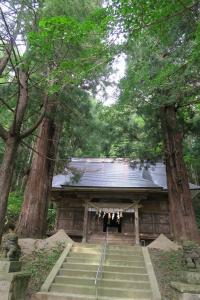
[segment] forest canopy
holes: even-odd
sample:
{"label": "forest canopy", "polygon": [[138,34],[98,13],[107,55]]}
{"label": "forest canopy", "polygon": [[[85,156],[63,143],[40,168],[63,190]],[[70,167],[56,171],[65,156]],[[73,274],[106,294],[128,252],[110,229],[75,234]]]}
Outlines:
{"label": "forest canopy", "polygon": [[[189,229],[182,219],[183,236],[196,240],[197,234],[189,189],[188,178],[197,185],[200,181],[200,138],[199,134],[200,118],[199,78],[200,22],[200,2],[193,0],[170,1],[152,0],[147,1],[127,0],[98,1],[86,0],[81,1],[37,0],[2,0],[0,11],[0,142],[0,236],[2,235],[7,214],[8,197],[23,195],[24,201],[18,212],[17,233],[22,236],[42,236],[45,232],[52,178],[54,174],[62,171],[70,157],[106,157],[136,159],[156,161],[162,160],[166,163],[168,178],[169,194],[178,211],[180,200],[184,202],[186,221],[192,223]],[[103,101],[97,100],[99,85],[105,89],[113,84],[118,87],[119,92],[118,101],[107,107]],[[118,82],[110,82],[109,75],[113,73],[115,58],[123,54],[126,62],[125,76]],[[44,185],[38,185],[38,178],[42,178]],[[197,202],[196,209],[198,215],[199,207]],[[191,236],[188,230],[195,233]]]}

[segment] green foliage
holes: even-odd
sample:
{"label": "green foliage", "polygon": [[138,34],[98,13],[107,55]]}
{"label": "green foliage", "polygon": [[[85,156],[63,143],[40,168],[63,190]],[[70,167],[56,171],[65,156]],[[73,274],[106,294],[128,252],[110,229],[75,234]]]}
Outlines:
{"label": "green foliage", "polygon": [[[153,129],[150,136],[150,132],[146,132],[146,124],[143,118],[136,114],[136,111],[131,106],[115,105],[108,107],[94,101],[90,101],[83,106],[79,103],[75,112],[68,115],[66,130],[61,138],[59,150],[59,157],[62,158],[75,156],[76,157],[119,157],[156,159],[162,157],[162,144],[157,143],[154,141],[158,138]],[[56,166],[60,169],[55,172],[63,171],[63,164]],[[75,120],[74,115],[78,116],[79,123]],[[153,134],[156,138],[152,138]]]}
{"label": "green foliage", "polygon": [[7,223],[11,223],[15,224],[18,219],[21,210],[23,198],[22,194],[21,194],[17,192],[11,192],[9,195],[8,206],[6,218],[6,225]]}
{"label": "green foliage", "polygon": [[48,231],[50,231],[50,232],[54,230],[56,218],[56,209],[54,208],[49,208],[48,210],[47,223],[48,227]]}
{"label": "green foliage", "polygon": [[[161,119],[161,108],[167,105],[174,104],[177,108],[179,127],[185,135],[185,156],[193,181],[199,182],[200,177],[198,172],[199,160],[199,140],[197,127],[199,129],[199,110],[198,106],[199,94],[198,80],[199,74],[199,29],[200,19],[199,15],[198,4],[191,0],[165,2],[161,1],[126,1],[114,0],[109,10],[114,26],[113,33],[117,25],[121,27],[127,38],[125,48],[127,55],[127,68],[126,75],[121,81],[120,85],[121,93],[119,101],[123,105],[130,105],[140,117],[141,116],[145,121],[142,138],[143,143],[138,152],[142,155],[146,156],[144,149],[150,150],[150,156],[157,157],[164,155],[163,140],[163,133],[160,125]],[[192,175],[197,173],[197,177]]]}
{"label": "green foliage", "polygon": [[[19,49],[15,49],[15,56],[12,52],[12,61],[17,65],[16,70],[20,67],[29,70],[29,98],[28,105],[22,127],[22,131],[24,131],[32,126],[38,119],[40,113],[43,108],[43,100],[49,94],[49,100],[53,102],[56,99],[62,107],[55,118],[58,121],[65,127],[64,131],[67,131],[69,123],[62,120],[68,115],[68,110],[72,111],[76,111],[76,105],[79,100],[78,90],[82,90],[86,85],[88,90],[92,85],[96,84],[96,80],[105,69],[107,62],[112,60],[112,56],[109,48],[106,42],[106,30],[109,20],[105,9],[100,8],[101,1],[93,1],[89,0],[77,1],[65,0],[67,1],[31,1],[11,1],[8,5],[8,11],[6,11],[6,16],[10,14],[14,20],[14,24],[9,28],[13,30],[16,20],[21,20],[17,25],[20,29],[20,39],[26,42],[25,52],[19,54]],[[12,124],[15,118],[14,113],[16,108],[18,89],[12,68],[12,63],[9,63],[4,76],[1,80],[6,86],[0,85],[1,94],[4,106],[1,101],[0,115],[1,123],[6,129],[13,128]],[[34,148],[35,137],[33,133],[20,147],[20,156],[17,157],[13,183],[14,188],[22,190],[25,176],[29,171],[32,154],[31,147]],[[0,145],[0,160],[4,152],[3,142]],[[0,55],[1,57],[8,51],[1,46]],[[87,101],[82,96],[80,106],[84,107]],[[5,37],[5,25],[1,29],[2,36]],[[65,105],[65,117],[61,116],[61,112]],[[22,43],[17,40],[16,45]],[[76,98],[72,100],[68,101],[69,98]],[[15,33],[11,32],[11,35],[15,36]],[[5,83],[9,80],[12,83]],[[76,89],[76,93],[71,92]],[[19,62],[15,61],[19,58]]]}
{"label": "green foliage", "polygon": [[106,27],[109,21],[103,9],[99,9],[81,21],[71,16],[61,16],[45,17],[39,21],[39,30],[37,31],[30,32],[28,36],[29,42],[29,57],[38,63],[45,65],[48,70],[48,75],[46,78],[49,84],[49,80],[54,83],[49,88],[49,93],[54,93],[59,91],[61,86],[68,84],[80,84],[85,78],[92,79],[92,76],[102,70],[102,66],[113,58],[112,57],[104,40],[106,33]]}
{"label": "green foliage", "polygon": [[101,6],[101,0],[81,0],[81,3],[80,0],[45,0],[44,2],[43,11],[43,15],[46,16],[51,17],[56,15],[57,16],[61,16],[59,15],[65,16],[69,16],[69,17],[73,16],[79,21],[83,20],[96,9]]}
{"label": "green foliage", "polygon": [[200,197],[198,194],[197,198],[196,196],[194,200],[193,198],[193,203],[195,211],[196,219],[199,230],[200,228]]}
{"label": "green foliage", "polygon": [[[5,225],[9,223],[16,224],[20,214],[23,201],[23,196],[21,193],[17,192],[11,192],[9,196],[8,206],[6,218],[6,223]],[[56,217],[56,209],[54,208],[49,208],[48,210],[47,223],[48,227],[48,231],[53,231],[54,229]]]}

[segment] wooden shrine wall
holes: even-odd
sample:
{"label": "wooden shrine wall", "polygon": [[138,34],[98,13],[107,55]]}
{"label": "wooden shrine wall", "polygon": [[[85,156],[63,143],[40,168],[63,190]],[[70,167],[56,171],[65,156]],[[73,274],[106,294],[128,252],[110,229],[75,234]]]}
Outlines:
{"label": "wooden shrine wall", "polygon": [[[163,233],[170,236],[170,222],[167,195],[153,195],[144,200],[140,201],[142,206],[139,210],[139,230],[141,235],[147,236],[156,236]],[[64,229],[69,235],[82,236],[83,229],[84,207],[84,202],[79,199],[68,199],[59,199],[59,201],[56,201],[57,207],[57,216],[56,229]],[[103,232],[103,220],[98,218],[95,212],[88,212],[88,234],[94,233]],[[122,220],[122,233],[129,233],[134,234],[134,213],[124,213]]]}
{"label": "wooden shrine wall", "polygon": [[73,235],[82,236],[83,227],[84,209],[83,201],[75,199],[64,199],[58,202],[57,203],[57,213],[56,230],[63,229],[68,233],[66,234]]}
{"label": "wooden shrine wall", "polygon": [[154,195],[145,200],[142,201],[142,206],[139,211],[139,215],[140,233],[147,235],[158,235],[161,233],[168,235],[172,234],[171,233],[169,210],[167,196],[160,197]]}

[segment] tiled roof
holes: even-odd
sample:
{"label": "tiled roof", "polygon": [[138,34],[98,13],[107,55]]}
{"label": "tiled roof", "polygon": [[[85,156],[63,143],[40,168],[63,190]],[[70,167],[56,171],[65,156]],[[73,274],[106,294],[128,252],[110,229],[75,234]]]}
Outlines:
{"label": "tiled roof", "polygon": [[[130,161],[123,159],[103,159],[99,158],[83,159],[77,159],[73,158],[63,173],[55,176],[54,175],[52,187],[54,188],[71,187],[92,187],[107,188],[111,187],[118,188],[127,188],[156,189],[167,189],[166,172],[165,165],[162,163],[157,163],[153,165],[148,163],[141,165],[139,162],[135,163],[130,163]],[[193,189],[200,189],[200,186],[191,185],[190,188]]]}

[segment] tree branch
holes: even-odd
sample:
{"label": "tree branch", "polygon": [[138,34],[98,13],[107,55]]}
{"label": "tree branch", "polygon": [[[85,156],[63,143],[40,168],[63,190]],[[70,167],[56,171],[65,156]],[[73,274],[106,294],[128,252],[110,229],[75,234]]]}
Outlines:
{"label": "tree branch", "polygon": [[12,132],[13,134],[17,134],[19,135],[26,110],[28,102],[28,77],[27,72],[20,70],[19,69],[18,88],[18,97],[15,110],[13,123],[12,126]]}
{"label": "tree branch", "polygon": [[1,97],[0,100],[10,111],[14,113],[14,111]]}
{"label": "tree branch", "polygon": [[10,52],[10,53],[4,56],[0,61],[0,76],[1,76],[8,63],[10,57],[11,51]]}
{"label": "tree branch", "polygon": [[[10,43],[11,48],[10,46],[11,53],[12,51],[16,61],[17,63],[18,59],[18,58],[16,54],[15,50],[13,46],[15,43],[15,46],[17,50],[18,54],[19,54],[18,47],[15,41],[15,38],[17,37],[12,36],[12,34],[11,33],[5,17],[3,12],[1,8],[0,9],[1,17],[2,17],[5,27],[9,37]],[[19,55],[19,60],[20,60],[20,56]]]}
{"label": "tree branch", "polygon": [[31,146],[25,142],[24,141],[20,142],[25,146],[30,149],[40,157],[44,159],[46,159],[50,161],[54,161],[57,162],[58,160],[61,161],[65,161],[66,163],[66,159],[55,159],[49,157],[42,154],[36,150]]}

